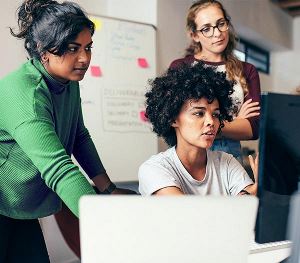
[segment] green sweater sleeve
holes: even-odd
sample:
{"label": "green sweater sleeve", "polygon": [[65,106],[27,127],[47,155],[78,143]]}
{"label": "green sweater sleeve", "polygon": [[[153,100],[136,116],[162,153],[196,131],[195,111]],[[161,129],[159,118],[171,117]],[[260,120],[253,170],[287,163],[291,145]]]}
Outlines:
{"label": "green sweater sleeve", "polygon": [[47,120],[39,119],[35,119],[31,120],[28,120],[17,127],[16,128],[13,136],[16,141],[40,172],[48,187],[55,191],[76,216],[79,216],[78,207],[78,201],[82,195],[91,194],[95,194],[94,190],[86,179],[81,173],[76,165],[72,161],[68,154],[66,153],[57,136],[53,127],[52,123]]}

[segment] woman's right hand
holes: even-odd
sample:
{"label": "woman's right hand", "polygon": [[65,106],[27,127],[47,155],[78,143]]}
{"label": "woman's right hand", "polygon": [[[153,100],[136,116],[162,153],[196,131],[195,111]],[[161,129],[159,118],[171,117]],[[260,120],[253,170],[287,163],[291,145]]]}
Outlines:
{"label": "woman's right hand", "polygon": [[252,102],[252,99],[249,99],[243,103],[239,112],[236,118],[237,119],[245,119],[256,116],[260,115],[259,109],[260,110],[259,102]]}

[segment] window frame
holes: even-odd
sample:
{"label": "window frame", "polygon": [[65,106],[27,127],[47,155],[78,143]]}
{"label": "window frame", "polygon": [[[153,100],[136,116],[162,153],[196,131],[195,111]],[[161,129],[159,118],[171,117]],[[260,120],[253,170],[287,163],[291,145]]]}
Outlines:
{"label": "window frame", "polygon": [[[256,67],[258,71],[267,74],[271,73],[270,72],[270,52],[258,46],[243,39],[239,39],[237,46],[235,50],[243,53],[246,59],[242,61],[248,62],[252,64]],[[261,59],[256,57],[249,54],[252,51],[259,54],[260,55],[265,57],[265,59]],[[265,67],[265,69],[261,68],[259,64],[263,64]],[[249,62],[249,57],[251,60],[251,62]],[[258,64],[254,63],[256,60]]]}

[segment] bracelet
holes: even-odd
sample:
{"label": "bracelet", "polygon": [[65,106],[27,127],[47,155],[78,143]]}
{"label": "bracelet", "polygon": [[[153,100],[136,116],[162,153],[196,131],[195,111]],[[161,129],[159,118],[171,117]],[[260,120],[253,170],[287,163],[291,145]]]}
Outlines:
{"label": "bracelet", "polygon": [[243,190],[240,191],[239,194],[244,195],[249,195],[251,194],[247,191],[243,189]]}
{"label": "bracelet", "polygon": [[116,186],[112,181],[107,188],[103,191],[99,191],[99,194],[111,194],[116,188]]}

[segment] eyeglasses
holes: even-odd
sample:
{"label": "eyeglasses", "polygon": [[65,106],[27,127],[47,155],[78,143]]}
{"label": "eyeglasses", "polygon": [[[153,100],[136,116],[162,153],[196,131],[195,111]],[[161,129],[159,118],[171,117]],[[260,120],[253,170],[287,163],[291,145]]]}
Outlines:
{"label": "eyeglasses", "polygon": [[229,23],[226,19],[220,21],[214,26],[206,26],[203,28],[199,30],[196,30],[196,32],[200,32],[202,33],[204,37],[209,38],[213,36],[214,34],[215,29],[216,27],[219,31],[220,32],[224,32],[228,30],[229,28]]}

